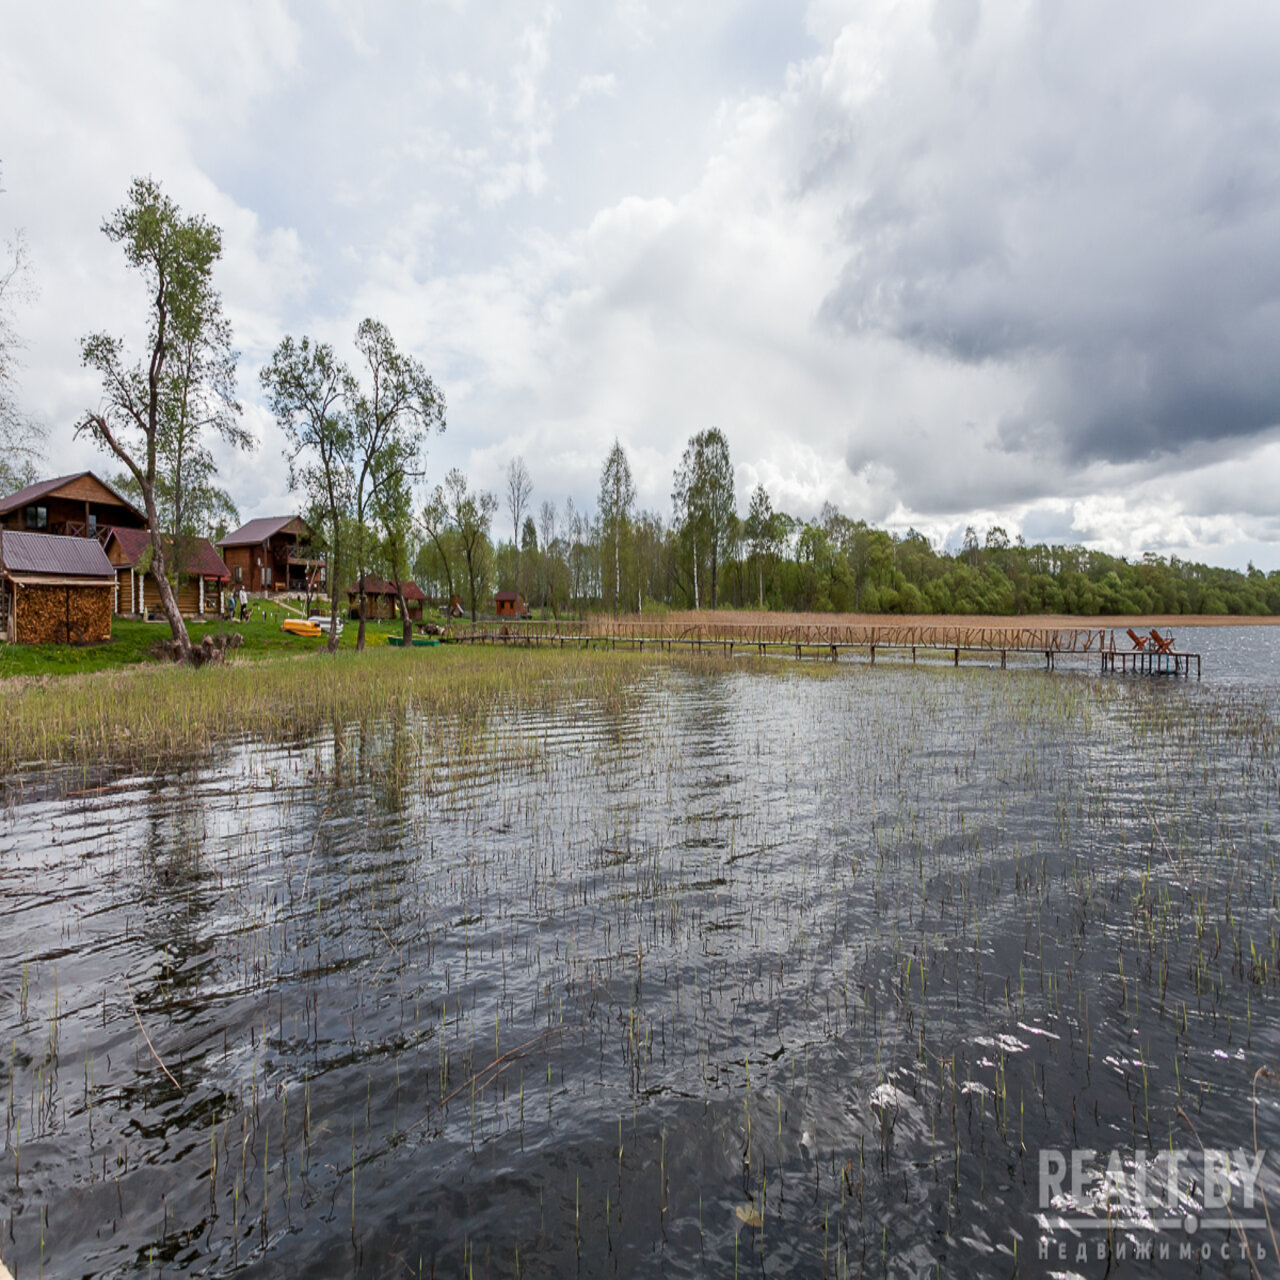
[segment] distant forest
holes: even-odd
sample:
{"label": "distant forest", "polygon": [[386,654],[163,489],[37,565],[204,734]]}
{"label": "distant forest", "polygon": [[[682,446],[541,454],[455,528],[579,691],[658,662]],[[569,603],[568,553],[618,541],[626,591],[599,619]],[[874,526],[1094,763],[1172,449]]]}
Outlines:
{"label": "distant forest", "polygon": [[[487,611],[489,590],[521,591],[529,605],[552,613],[722,607],[820,612],[1103,615],[1156,614],[1280,615],[1280,572],[1224,569],[1150,553],[1135,561],[1076,546],[1026,545],[997,526],[980,532],[970,527],[956,553],[937,550],[914,529],[900,536],[851,518],[829,505],[807,522],[776,510],[762,485],[751,494],[745,516],[739,516],[726,439],[714,428],[692,438],[673,480],[673,516],[638,510],[625,452],[617,442],[606,459],[595,513],[534,500],[528,471],[519,457],[509,467],[506,499],[508,537],[489,540],[489,520],[467,559],[456,522],[438,520],[435,537],[422,543],[414,564],[419,584],[438,595],[459,593],[467,605]],[[488,494],[487,514],[498,521],[499,498]]]}

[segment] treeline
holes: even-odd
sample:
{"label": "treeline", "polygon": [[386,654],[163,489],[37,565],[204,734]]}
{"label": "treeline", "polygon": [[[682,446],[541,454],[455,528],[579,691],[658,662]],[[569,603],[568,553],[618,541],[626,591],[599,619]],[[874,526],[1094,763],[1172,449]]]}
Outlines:
{"label": "treeline", "polygon": [[514,460],[507,476],[505,536],[493,529],[501,502],[493,493],[472,494],[456,471],[427,508],[430,533],[413,561],[418,583],[442,599],[459,593],[469,611],[485,611],[491,590],[520,591],[531,607],[552,614],[673,608],[724,607],[815,612],[1120,615],[1153,613],[1259,615],[1280,614],[1280,572],[1234,571],[1149,553],[1136,562],[1078,546],[1028,545],[995,526],[980,534],[971,527],[955,554],[937,549],[917,530],[899,536],[850,517],[829,505],[807,522],[775,509],[766,488],[757,485],[740,515],[727,440],[718,429],[694,435],[673,478],[671,514],[640,509],[625,451],[616,441],[603,463],[595,509],[535,500],[524,460]]}

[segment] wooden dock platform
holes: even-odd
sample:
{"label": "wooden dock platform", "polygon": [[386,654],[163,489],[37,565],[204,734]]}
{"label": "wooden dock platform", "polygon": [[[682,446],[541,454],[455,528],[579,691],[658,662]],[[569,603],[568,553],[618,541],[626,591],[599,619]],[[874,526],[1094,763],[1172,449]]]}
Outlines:
{"label": "wooden dock platform", "polygon": [[1118,645],[1114,629],[1018,626],[973,626],[938,624],[867,624],[795,622],[713,622],[669,624],[662,619],[595,618],[557,621],[506,620],[473,624],[453,637],[462,643],[527,646],[580,646],[720,653],[726,657],[746,655],[839,659],[842,654],[863,655],[874,665],[878,653],[915,662],[921,652],[946,655],[958,667],[962,658],[992,662],[998,655],[1002,669],[1007,666],[1009,654],[1043,654],[1046,668],[1053,670],[1061,658],[1099,659],[1102,673],[1190,676],[1192,662],[1199,679],[1202,665],[1199,654],[1128,647],[1124,633]]}

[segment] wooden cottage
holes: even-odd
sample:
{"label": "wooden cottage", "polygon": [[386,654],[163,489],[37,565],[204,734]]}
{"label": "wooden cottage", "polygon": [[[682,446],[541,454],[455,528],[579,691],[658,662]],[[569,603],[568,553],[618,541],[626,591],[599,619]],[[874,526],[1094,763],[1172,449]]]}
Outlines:
{"label": "wooden cottage", "polygon": [[270,592],[322,590],[325,584],[326,562],[323,557],[310,557],[301,553],[314,539],[314,532],[300,516],[255,518],[219,541],[217,546],[230,573],[232,589],[237,590],[242,586],[250,592]]}
{"label": "wooden cottage", "polygon": [[[170,571],[179,610],[186,617],[221,613],[225,592],[229,587],[231,573],[208,538],[179,538],[176,564],[173,538],[166,536],[164,540],[166,568]],[[159,586],[150,568],[152,550],[150,536],[146,530],[114,528],[108,531],[104,549],[115,571],[114,611],[119,614],[144,615],[162,610]]]}
{"label": "wooden cottage", "polygon": [[[364,579],[366,602],[366,618],[387,620],[399,618],[399,607],[396,582],[370,576]],[[412,621],[421,621],[427,597],[415,582],[410,581],[402,584],[409,616]],[[359,591],[358,585],[347,591],[352,619],[358,616]]]}
{"label": "wooden cottage", "polygon": [[528,611],[523,595],[517,592],[496,592],[494,598],[494,607],[497,617],[514,618],[522,618],[528,616]]}
{"label": "wooden cottage", "polygon": [[97,539],[21,531],[0,531],[0,615],[7,640],[20,643],[83,643],[110,640],[115,573]]}
{"label": "wooden cottage", "polygon": [[0,499],[0,528],[65,536],[98,538],[101,542],[107,527],[146,528],[146,515],[91,472],[86,471],[28,485]]}

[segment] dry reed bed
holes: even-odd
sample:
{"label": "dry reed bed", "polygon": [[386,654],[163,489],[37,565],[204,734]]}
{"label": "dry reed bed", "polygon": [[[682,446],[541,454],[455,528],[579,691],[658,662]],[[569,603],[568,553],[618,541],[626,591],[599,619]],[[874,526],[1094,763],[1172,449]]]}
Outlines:
{"label": "dry reed bed", "polygon": [[504,708],[511,712],[550,706],[575,688],[606,706],[624,697],[642,666],[632,655],[600,653],[501,653],[449,647],[422,654],[376,649],[360,654],[317,655],[293,661],[241,662],[198,670],[162,666],[14,683],[6,690],[4,731],[0,736],[0,775],[58,764],[103,765],[147,765],[205,753],[217,742],[240,738],[278,740],[345,723],[392,719],[413,708],[429,717],[464,719]]}

